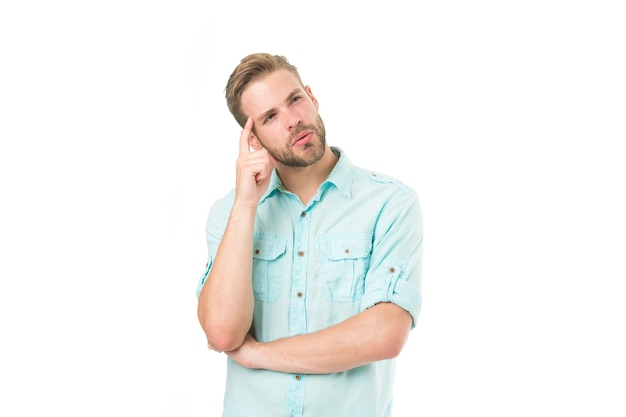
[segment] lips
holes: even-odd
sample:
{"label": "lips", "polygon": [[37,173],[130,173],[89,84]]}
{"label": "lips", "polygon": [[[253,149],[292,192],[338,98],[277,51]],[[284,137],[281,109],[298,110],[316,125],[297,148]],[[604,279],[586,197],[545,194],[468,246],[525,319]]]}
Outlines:
{"label": "lips", "polygon": [[300,133],[299,133],[296,137],[293,143],[293,146],[300,146],[304,145],[310,141],[312,137],[313,133],[312,131],[305,131]]}

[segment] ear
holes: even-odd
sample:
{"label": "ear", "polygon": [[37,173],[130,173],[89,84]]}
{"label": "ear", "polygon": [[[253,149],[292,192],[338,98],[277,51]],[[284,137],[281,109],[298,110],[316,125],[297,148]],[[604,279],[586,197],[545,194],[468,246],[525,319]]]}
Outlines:
{"label": "ear", "polygon": [[258,150],[263,149],[263,145],[261,143],[254,134],[251,134],[250,137],[249,141],[250,147],[254,149],[254,150]]}
{"label": "ear", "polygon": [[305,86],[305,90],[307,94],[317,109],[319,109],[319,105],[317,100],[313,94],[311,89],[309,85]]}

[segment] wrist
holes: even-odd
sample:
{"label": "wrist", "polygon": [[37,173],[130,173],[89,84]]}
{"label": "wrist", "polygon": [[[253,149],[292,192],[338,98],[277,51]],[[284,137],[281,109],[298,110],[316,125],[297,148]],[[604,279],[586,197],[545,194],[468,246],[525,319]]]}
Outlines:
{"label": "wrist", "polygon": [[252,216],[256,214],[258,203],[247,201],[245,200],[235,199],[231,211],[231,215]]}
{"label": "wrist", "polygon": [[254,369],[265,369],[264,363],[263,359],[264,359],[263,349],[266,343],[262,343],[255,340],[250,346],[248,359],[249,361],[248,367]]}

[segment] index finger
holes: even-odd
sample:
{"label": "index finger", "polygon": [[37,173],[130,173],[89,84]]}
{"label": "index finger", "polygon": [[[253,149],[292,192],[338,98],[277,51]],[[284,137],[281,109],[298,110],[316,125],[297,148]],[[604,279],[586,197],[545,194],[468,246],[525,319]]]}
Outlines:
{"label": "index finger", "polygon": [[253,123],[253,119],[249,116],[245,125],[240,137],[239,152],[239,156],[241,156],[250,153],[250,148],[249,139],[251,134]]}

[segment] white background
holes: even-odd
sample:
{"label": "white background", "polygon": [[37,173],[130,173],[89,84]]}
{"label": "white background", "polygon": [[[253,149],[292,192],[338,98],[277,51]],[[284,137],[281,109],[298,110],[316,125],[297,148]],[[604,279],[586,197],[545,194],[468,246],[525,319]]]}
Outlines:
{"label": "white background", "polygon": [[342,147],[356,164],[401,178],[418,190],[425,215],[424,305],[420,320],[398,362],[395,416],[626,416],[625,304],[626,254],[625,128],[626,104],[625,16],[617,1],[508,1],[344,2],[266,2],[140,1],[5,1],[0,8],[0,416],[220,416],[225,358],[208,350],[195,315],[195,286],[206,262],[205,221],[211,204],[232,186],[239,128],[226,109],[223,92],[227,77],[243,55],[260,51],[287,55],[316,94],[331,144]]}

